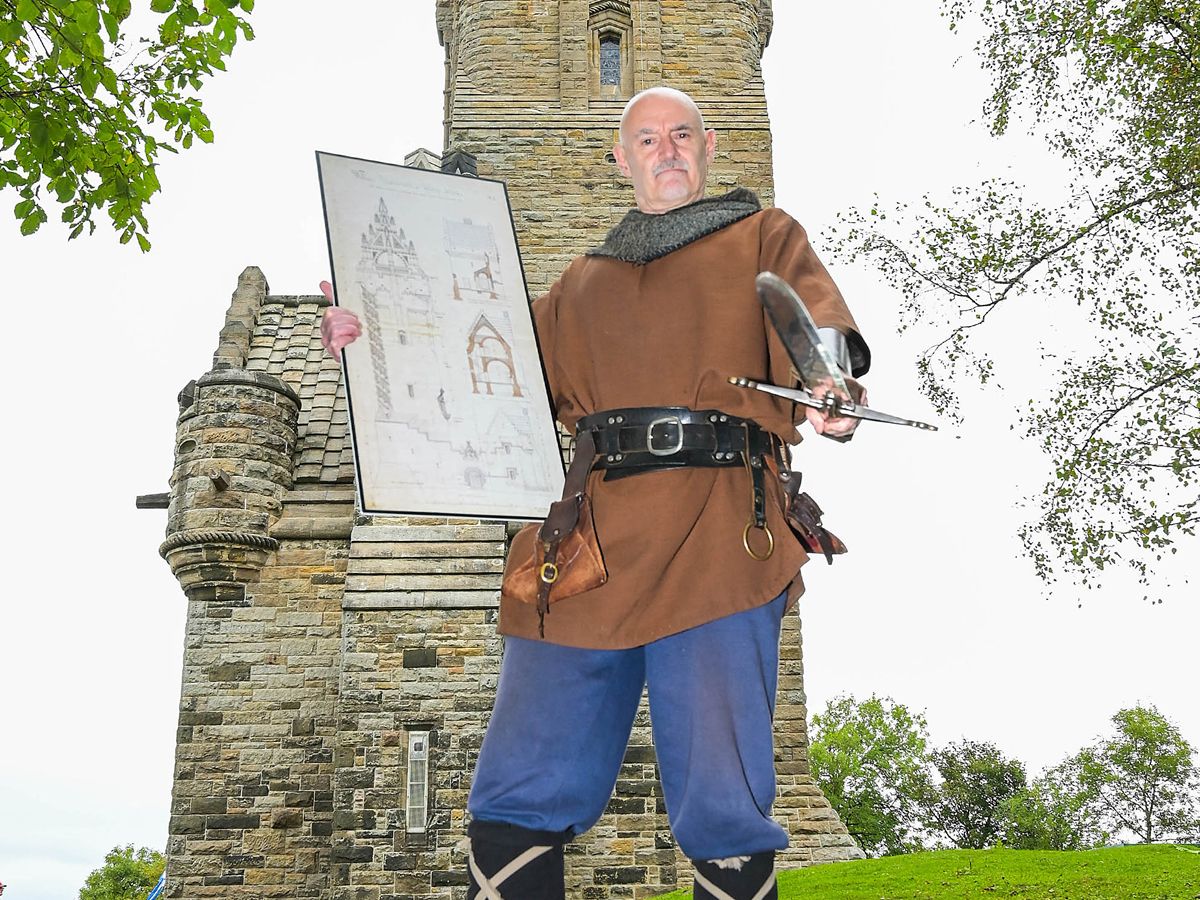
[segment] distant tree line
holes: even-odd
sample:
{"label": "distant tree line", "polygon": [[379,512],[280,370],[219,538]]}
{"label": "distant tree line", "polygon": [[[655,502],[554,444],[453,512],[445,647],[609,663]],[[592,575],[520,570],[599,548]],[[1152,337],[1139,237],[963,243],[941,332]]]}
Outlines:
{"label": "distant tree line", "polygon": [[1141,843],[1197,840],[1200,836],[1200,770],[1194,762],[1194,748],[1156,707],[1137,705],[1114,714],[1110,732],[1029,781],[1023,762],[1006,757],[994,743],[963,739],[939,748],[930,747],[926,719],[891,699],[873,696],[862,702],[846,695],[833,699],[812,719],[810,755],[812,774],[856,841],[869,856],[880,856],[944,847],[979,849],[1000,845],[1018,849],[1079,850],[1131,839]]}

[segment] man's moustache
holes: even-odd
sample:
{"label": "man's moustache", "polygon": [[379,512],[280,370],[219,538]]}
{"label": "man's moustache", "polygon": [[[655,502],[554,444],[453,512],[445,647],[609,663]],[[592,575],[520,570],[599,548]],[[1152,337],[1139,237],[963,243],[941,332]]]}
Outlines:
{"label": "man's moustache", "polygon": [[685,172],[689,171],[688,163],[679,160],[661,163],[653,168],[653,176],[669,170],[679,170]]}

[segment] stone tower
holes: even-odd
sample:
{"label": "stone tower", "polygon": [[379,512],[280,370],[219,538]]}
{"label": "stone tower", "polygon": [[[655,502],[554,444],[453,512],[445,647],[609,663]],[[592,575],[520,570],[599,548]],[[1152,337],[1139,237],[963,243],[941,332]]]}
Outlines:
{"label": "stone tower", "polygon": [[[356,516],[345,396],[338,366],[321,350],[317,328],[324,298],[271,295],[262,273],[250,267],[239,278],[210,371],[182,390],[166,539],[160,550],[185,589],[188,615],[168,854],[168,896],[372,900],[429,897],[457,900],[465,895],[464,800],[494,693],[502,647],[494,627],[508,530],[501,522]],[[413,153],[408,164],[506,180],[532,296],[542,292],[573,256],[597,243],[632,201],[610,155],[620,110],[633,91],[664,82],[690,92],[721,136],[709,193],[742,183],[771,201],[771,148],[760,60],[771,33],[770,0],[436,0],[437,26],[446,54],[446,151]],[[569,897],[646,897],[684,885],[691,871],[673,845],[658,792],[653,751],[643,708],[608,812],[591,834],[568,847]],[[793,614],[785,622],[777,716],[779,795],[775,810],[793,837],[782,867],[860,856],[808,773],[799,621]]]}

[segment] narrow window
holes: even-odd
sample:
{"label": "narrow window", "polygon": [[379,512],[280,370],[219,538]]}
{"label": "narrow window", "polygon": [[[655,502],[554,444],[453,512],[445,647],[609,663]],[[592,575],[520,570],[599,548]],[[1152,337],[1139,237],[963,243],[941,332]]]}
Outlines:
{"label": "narrow window", "polygon": [[408,832],[425,832],[427,819],[428,749],[429,731],[409,732],[408,759],[406,827]]}
{"label": "narrow window", "polygon": [[415,398],[415,384],[408,384],[407,387],[408,394],[410,398]]}
{"label": "narrow window", "polygon": [[608,34],[600,36],[600,85],[605,86],[621,86],[621,69],[620,36],[613,34]]}

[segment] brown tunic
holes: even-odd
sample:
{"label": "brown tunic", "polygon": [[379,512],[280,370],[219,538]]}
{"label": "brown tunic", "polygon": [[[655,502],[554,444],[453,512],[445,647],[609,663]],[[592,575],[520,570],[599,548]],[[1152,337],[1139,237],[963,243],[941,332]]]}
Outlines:
{"label": "brown tunic", "polygon": [[[793,402],[728,384],[729,376],[743,376],[776,384],[794,384],[787,355],[757,300],[753,279],[767,269],[786,279],[800,294],[819,328],[828,325],[849,334],[858,330],[837,288],[816,256],[802,227],[783,211],[768,208],[642,266],[596,255],[576,258],[550,290],[532,306],[557,418],[571,433],[580,417],[611,408],[654,406],[713,408],[753,420],[791,444],[798,443]],[[600,588],[554,602],[545,620],[545,639],[558,644],[597,649],[630,648],[768,602],[788,587],[792,602],[804,591],[798,570],[808,557],[783,519],[780,485],[769,473],[766,480],[768,523],[777,543],[774,554],[765,562],[750,558],[742,544],[742,531],[751,515],[751,480],[745,468],[691,468],[657,471],[607,482],[595,471],[588,480],[597,533],[610,578]],[[538,638],[538,616],[534,606],[503,598],[498,629],[502,634]]]}

